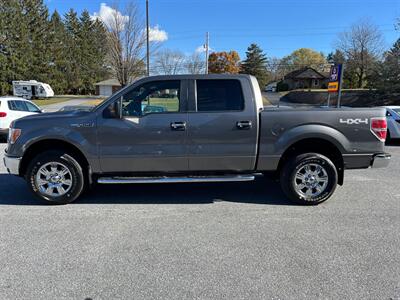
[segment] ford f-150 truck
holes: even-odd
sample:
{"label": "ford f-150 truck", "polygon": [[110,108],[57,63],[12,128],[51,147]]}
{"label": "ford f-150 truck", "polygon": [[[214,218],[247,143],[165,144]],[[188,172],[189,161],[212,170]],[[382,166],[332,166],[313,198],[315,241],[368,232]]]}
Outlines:
{"label": "ford f-150 truck", "polygon": [[4,161],[9,173],[24,177],[33,193],[51,203],[65,204],[76,200],[86,188],[99,184],[170,183],[249,181],[261,174],[276,174],[287,197],[296,202],[304,204],[317,204],[327,200],[344,180],[344,170],[387,166],[391,156],[385,153],[384,145],[387,129],[384,109],[316,108],[263,107],[262,95],[256,78],[248,75],[175,75],[143,78],[119,91],[90,111],[67,111],[30,116],[17,120],[11,125]]}

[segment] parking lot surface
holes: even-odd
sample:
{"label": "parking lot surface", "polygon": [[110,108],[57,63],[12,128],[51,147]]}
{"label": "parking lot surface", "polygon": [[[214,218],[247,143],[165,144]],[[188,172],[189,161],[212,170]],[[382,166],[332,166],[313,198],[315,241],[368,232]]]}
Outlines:
{"label": "parking lot surface", "polygon": [[108,299],[112,298],[131,299],[354,299],[400,299],[400,147],[393,146],[386,148],[393,156],[390,167],[386,169],[347,171],[345,175],[345,185],[339,188],[331,199],[319,206],[307,207],[293,205],[286,200],[276,183],[262,179],[245,183],[114,186],[100,187],[73,204],[62,206],[42,205],[29,193],[23,180],[6,174],[2,161],[5,144],[0,145],[0,299]]}

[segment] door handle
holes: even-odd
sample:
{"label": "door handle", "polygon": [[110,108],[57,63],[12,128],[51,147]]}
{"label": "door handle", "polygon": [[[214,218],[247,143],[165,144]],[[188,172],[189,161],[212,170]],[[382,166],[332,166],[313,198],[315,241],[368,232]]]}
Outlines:
{"label": "door handle", "polygon": [[236,124],[237,128],[241,130],[247,130],[252,128],[252,122],[250,121],[238,121]]}
{"label": "door handle", "polygon": [[170,124],[171,130],[178,131],[185,131],[186,129],[186,122],[174,122]]}

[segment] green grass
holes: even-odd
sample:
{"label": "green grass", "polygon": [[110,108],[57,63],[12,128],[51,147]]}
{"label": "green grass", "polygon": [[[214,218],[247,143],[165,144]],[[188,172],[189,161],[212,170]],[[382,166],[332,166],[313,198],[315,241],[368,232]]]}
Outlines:
{"label": "green grass", "polygon": [[166,107],[169,112],[175,112],[179,111],[179,103],[177,99],[178,98],[151,98],[150,101],[149,105],[157,106],[161,106]]}
{"label": "green grass", "polygon": [[59,103],[71,100],[71,98],[53,98],[49,99],[46,99],[32,100],[36,105],[41,106],[45,106],[47,105]]}

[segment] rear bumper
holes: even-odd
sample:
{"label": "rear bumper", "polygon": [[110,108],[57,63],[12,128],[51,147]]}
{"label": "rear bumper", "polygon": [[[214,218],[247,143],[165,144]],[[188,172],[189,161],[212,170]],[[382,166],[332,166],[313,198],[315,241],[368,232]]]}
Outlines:
{"label": "rear bumper", "polygon": [[371,163],[371,167],[374,168],[384,168],[388,166],[390,162],[391,158],[391,155],[389,154],[383,153],[385,154],[378,154],[373,157]]}
{"label": "rear bumper", "polygon": [[17,157],[10,157],[6,155],[3,157],[4,164],[9,174],[17,175],[18,177],[19,173],[19,169],[21,160],[21,158]]}
{"label": "rear bumper", "polygon": [[382,168],[387,167],[390,162],[391,155],[386,153],[380,153],[376,154],[370,153],[372,154],[344,154],[343,156],[345,167],[345,169],[363,169],[371,167],[372,168]]}

